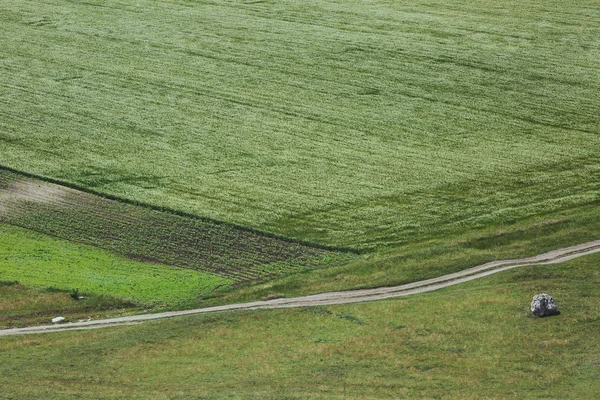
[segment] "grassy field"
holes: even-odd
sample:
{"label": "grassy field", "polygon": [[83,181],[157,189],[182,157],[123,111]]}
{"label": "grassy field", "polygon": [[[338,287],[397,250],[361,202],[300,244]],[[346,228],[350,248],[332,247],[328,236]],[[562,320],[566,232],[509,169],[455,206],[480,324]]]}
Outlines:
{"label": "grassy field", "polygon": [[[525,256],[599,238],[600,226],[600,8],[597,0],[459,0],[448,2],[369,0],[244,1],[238,0],[0,0],[0,327],[46,322],[59,312],[72,320],[136,313],[150,307],[181,308],[357,288],[400,284],[453,272],[495,259]],[[594,255],[559,265],[528,267],[411,298],[343,306],[203,315],[93,331],[1,338],[0,346],[0,398],[255,398],[259,399],[430,398],[598,398],[600,391],[599,311],[600,256]],[[562,315],[536,320],[527,309],[532,296],[543,291],[556,296]],[[87,299],[72,301],[68,292],[77,287]]]}
{"label": "grassy field", "polygon": [[[137,304],[171,308],[196,307],[279,297],[291,297],[327,291],[397,285],[451,273],[493,260],[520,257],[596,239],[600,228],[596,204],[548,214],[505,225],[496,225],[455,236],[411,243],[387,252],[359,256],[312,248],[223,225],[126,204],[6,172],[0,172],[0,219],[28,230],[0,224],[0,253],[6,254],[0,276],[0,281],[14,281],[40,288],[48,287],[65,291],[80,288],[87,295],[108,295]],[[22,325],[31,321],[30,312],[17,301],[12,305],[14,317],[8,318],[9,323]],[[259,279],[271,281],[259,285],[239,287],[241,283],[255,282]],[[90,245],[94,248],[69,243],[59,238]],[[103,306],[89,306],[102,312]],[[168,266],[184,267],[186,271]]]}
{"label": "grassy field", "polygon": [[[12,226],[0,224],[0,281],[7,282],[17,281],[22,284],[37,287],[58,289],[68,291],[78,288],[82,294],[107,295],[125,299],[140,305],[168,305],[175,306],[181,303],[189,304],[195,302],[199,298],[210,294],[218,287],[231,285],[232,281],[213,274],[197,271],[186,270],[164,265],[138,262],[88,246],[79,245],[34,233]],[[21,309],[18,304],[13,306],[14,311]],[[0,315],[4,316],[10,310],[3,310]]]}
{"label": "grassy field", "polygon": [[460,234],[410,243],[390,251],[364,255],[349,263],[322,269],[303,272],[256,285],[220,292],[203,301],[203,305],[216,305],[242,302],[279,297],[294,297],[323,292],[399,285],[436,277],[456,272],[491,261],[526,257],[564,247],[599,239],[600,219],[598,215],[598,203],[573,209],[565,210],[504,225],[491,225],[483,229],[473,230]]}
{"label": "grassy field", "polygon": [[[149,262],[138,262],[95,248],[78,245],[9,225],[0,225],[0,254],[5,254],[4,261],[0,260],[0,282],[11,283],[0,287],[0,328],[45,323],[55,316],[62,315],[73,321],[92,315],[96,318],[142,312],[142,306],[163,309],[193,308],[283,297],[291,297],[330,291],[398,285],[451,273],[493,260],[521,257],[595,239],[600,229],[600,220],[597,216],[596,204],[550,215],[505,226],[495,226],[453,237],[408,244],[391,252],[358,256],[353,262],[330,265],[326,268],[288,270],[288,275],[283,277],[272,276],[268,282],[240,287],[239,283],[217,275],[174,269],[168,266]],[[77,287],[81,289],[86,298],[85,302],[76,302],[70,299],[68,292]]]}
{"label": "grassy field", "polygon": [[0,3],[0,157],[5,165],[132,199],[324,244],[365,249],[381,248],[591,203],[599,199],[600,171],[600,81],[598,77],[600,13],[596,0],[473,1],[431,2],[284,0],[275,2],[207,1],[26,1]]}
{"label": "grassy field", "polygon": [[27,286],[14,282],[0,282],[0,329],[50,324],[53,318],[61,316],[70,322],[84,321],[91,319],[107,318],[133,314],[143,312],[144,308],[142,304],[137,304],[110,295],[91,293],[87,292],[84,299],[76,301],[71,297],[72,289],[64,290]]}
{"label": "grassy field", "polygon": [[[600,256],[594,255],[557,265],[526,267],[439,291],[407,298],[353,305],[287,310],[229,313],[172,319],[132,326],[91,331],[2,338],[0,342],[0,398],[113,398],[192,399],[253,398],[259,399],[436,398],[593,399],[600,393],[599,304]],[[533,317],[528,308],[532,295],[545,291],[554,296],[562,315],[543,319]]]}

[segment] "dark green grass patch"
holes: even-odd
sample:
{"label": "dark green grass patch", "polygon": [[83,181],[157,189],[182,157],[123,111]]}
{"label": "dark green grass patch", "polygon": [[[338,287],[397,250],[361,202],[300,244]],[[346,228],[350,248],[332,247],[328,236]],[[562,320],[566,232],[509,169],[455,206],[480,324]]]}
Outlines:
{"label": "dark green grass patch", "polygon": [[600,110],[600,80],[598,76],[600,13],[596,0],[458,0],[453,2],[288,0],[250,2],[225,0],[53,1],[0,2],[0,155],[5,165],[120,196],[319,243],[363,249],[397,246],[444,231],[448,234],[591,203],[599,199]]}
{"label": "dark green grass patch", "polygon": [[141,261],[171,265],[218,275],[236,284],[267,279],[299,271],[332,265],[350,259],[352,255],[306,246],[242,229],[201,219],[187,217],[108,199],[47,182],[21,176],[8,171],[0,170],[0,221],[45,234],[80,243],[91,245]]}
{"label": "dark green grass patch", "polygon": [[[438,291],[406,298],[359,304],[300,309],[223,313],[157,321],[135,326],[0,339],[0,393],[9,397],[97,398],[262,399],[426,399],[443,398],[472,399],[496,398],[509,399],[594,399],[600,391],[600,291],[600,255],[591,255],[559,265],[525,267]],[[532,296],[542,292],[554,295],[562,315],[548,318],[534,318],[529,310]]]}

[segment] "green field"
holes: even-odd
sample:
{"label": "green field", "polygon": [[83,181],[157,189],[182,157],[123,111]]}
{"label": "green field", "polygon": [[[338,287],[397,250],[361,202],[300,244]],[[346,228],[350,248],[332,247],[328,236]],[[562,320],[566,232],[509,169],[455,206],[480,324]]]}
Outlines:
{"label": "green field", "polygon": [[[59,314],[71,321],[117,316],[162,309],[180,309],[361,288],[397,285],[443,275],[493,260],[528,256],[600,238],[600,0],[463,0],[441,1],[405,0],[0,0],[0,328],[45,323]],[[237,399],[529,398],[592,399],[600,394],[599,254],[556,265],[526,267],[422,295],[354,305],[200,315],[97,330],[1,338],[0,342],[0,399],[76,398]],[[544,291],[556,296],[562,315],[535,319],[527,308],[533,295]],[[76,287],[86,298],[77,302],[68,295]]]}
{"label": "green field", "polygon": [[372,249],[503,222],[597,201],[600,196],[600,81],[598,71],[600,56],[600,10],[596,0],[473,1],[435,2],[357,1],[176,1],[54,1],[0,2],[0,156],[4,165],[132,199],[324,244]]}
{"label": "green field", "polygon": [[390,251],[365,255],[352,262],[279,278],[262,284],[247,286],[224,293],[219,293],[202,302],[206,305],[215,305],[244,302],[277,297],[294,297],[324,292],[400,285],[450,274],[495,260],[513,259],[542,253],[563,247],[598,239],[600,230],[600,219],[598,215],[598,204],[590,205],[545,215],[544,218],[536,217],[504,225],[491,225],[482,229],[469,231],[458,235],[446,236],[432,240],[411,243]]}
{"label": "green field", "polygon": [[[87,293],[78,292],[80,296],[85,294],[84,298],[74,302],[72,297],[73,291],[61,290],[51,287],[42,287],[26,286],[14,281],[4,282],[0,280],[0,329],[49,324],[54,317],[61,316],[68,322],[75,322],[93,319],[116,317],[143,312],[147,304],[136,304],[123,298],[119,298],[111,295],[85,292]],[[7,267],[5,262],[2,267]]]}
{"label": "green field", "polygon": [[178,303],[189,303],[209,294],[218,286],[229,286],[232,282],[219,276],[198,271],[186,270],[164,265],[138,262],[91,247],[79,245],[30,232],[16,227],[0,224],[0,282],[17,282],[36,287],[69,290],[78,288],[82,293],[101,294],[127,299],[141,305],[178,305]]}
{"label": "green field", "polygon": [[[594,255],[558,265],[526,267],[439,291],[407,298],[351,305],[301,309],[227,313],[179,318],[131,326],[78,332],[1,338],[0,343],[0,397],[12,398],[167,399],[422,399],[449,398],[472,399],[594,399],[600,392],[599,306],[600,256]],[[562,315],[548,318],[534,318],[528,309],[532,294],[547,291],[557,300]]]}

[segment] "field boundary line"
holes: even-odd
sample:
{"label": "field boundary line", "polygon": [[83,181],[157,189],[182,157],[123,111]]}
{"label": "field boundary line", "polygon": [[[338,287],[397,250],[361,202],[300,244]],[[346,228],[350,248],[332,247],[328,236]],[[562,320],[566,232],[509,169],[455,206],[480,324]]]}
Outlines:
{"label": "field boundary line", "polygon": [[88,329],[134,324],[150,320],[205,313],[224,311],[268,309],[317,306],[354,303],[386,299],[428,292],[444,288],[488,276],[496,273],[523,266],[556,264],[580,257],[600,252],[600,239],[564,248],[554,250],[534,256],[525,258],[493,261],[454,273],[445,275],[439,277],[397,286],[323,293],[292,298],[285,298],[270,300],[210,307],[197,309],[148,314],[58,325],[50,325],[0,330],[0,336],[5,336]]}
{"label": "field boundary line", "polygon": [[262,230],[248,226],[240,225],[233,223],[174,209],[167,207],[142,202],[95,190],[78,184],[20,170],[4,165],[0,164],[0,169],[27,178],[65,187],[110,200],[155,211],[168,213],[182,217],[222,225],[261,236],[297,244],[318,249],[360,255],[371,251],[316,243],[271,232]]}

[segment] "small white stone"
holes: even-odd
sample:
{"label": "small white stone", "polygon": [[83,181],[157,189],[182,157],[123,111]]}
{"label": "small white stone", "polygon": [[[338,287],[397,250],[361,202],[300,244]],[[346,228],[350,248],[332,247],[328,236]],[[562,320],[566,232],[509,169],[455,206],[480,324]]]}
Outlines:
{"label": "small white stone", "polygon": [[52,322],[55,323],[59,323],[65,320],[65,318],[61,316],[57,317],[56,317],[52,319]]}

